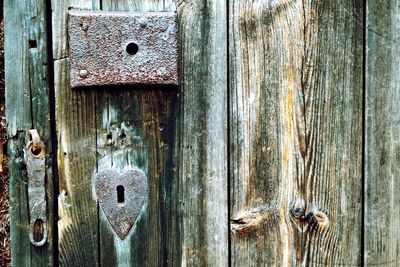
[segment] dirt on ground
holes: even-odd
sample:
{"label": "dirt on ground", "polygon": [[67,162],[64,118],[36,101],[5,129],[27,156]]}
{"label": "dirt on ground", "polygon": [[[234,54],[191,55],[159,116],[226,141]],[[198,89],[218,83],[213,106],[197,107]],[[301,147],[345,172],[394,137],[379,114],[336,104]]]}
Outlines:
{"label": "dirt on ground", "polygon": [[10,266],[11,254],[10,256],[9,213],[8,186],[8,180],[6,158],[6,147],[7,137],[6,133],[5,110],[5,97],[4,74],[4,37],[3,33],[4,31],[3,8],[3,1],[1,1],[0,12],[0,84],[0,266]]}

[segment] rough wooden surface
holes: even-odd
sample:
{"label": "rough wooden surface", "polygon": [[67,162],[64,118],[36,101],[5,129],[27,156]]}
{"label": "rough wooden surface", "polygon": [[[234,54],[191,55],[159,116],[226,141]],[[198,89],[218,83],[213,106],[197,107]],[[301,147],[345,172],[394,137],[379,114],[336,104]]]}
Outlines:
{"label": "rough wooden surface", "polygon": [[[363,1],[295,1],[287,0],[265,1],[229,1],[229,26],[225,1],[177,1],[181,47],[181,88],[125,87],[116,90],[98,89],[73,90],[69,87],[66,21],[68,9],[144,11],[175,11],[174,1],[148,0],[84,0],[64,1],[52,0],[53,41],[59,174],[60,178],[59,213],[59,244],[60,266],[92,265],[97,266],[251,266],[360,266],[398,266],[400,199],[398,195],[399,156],[400,59],[400,1],[367,1],[366,22]],[[9,140],[12,254],[14,266],[53,266],[52,224],[50,228],[48,245],[38,249],[29,244],[28,233],[27,183],[22,149],[26,142],[26,129],[37,128],[47,146],[49,218],[53,217],[52,210],[52,181],[45,22],[44,2],[5,0],[6,95]],[[134,229],[123,242],[113,232],[96,200],[92,178],[97,171],[109,167],[121,170],[128,167],[139,168],[145,172],[149,182],[149,197]],[[361,216],[363,188],[364,192],[364,227]],[[362,169],[363,137],[365,161]],[[363,74],[365,78],[365,96],[363,90]],[[366,47],[363,42],[365,27]],[[229,42],[229,63],[227,52]]]}
{"label": "rough wooden surface", "polygon": [[173,170],[173,157],[175,136],[174,132],[178,100],[176,88],[170,88],[166,91],[151,89],[134,89],[130,88],[120,91],[113,89],[113,93],[103,92],[98,94],[98,106],[97,144],[98,170],[111,167],[121,172],[126,168],[138,168],[146,174],[149,186],[148,197],[135,226],[124,240],[120,240],[110,226],[102,210],[100,208],[100,257],[102,266],[161,266],[171,263],[173,255],[169,252],[174,250],[174,242],[178,242],[172,234],[172,221],[176,219],[176,210],[173,206],[172,191],[177,181],[177,174]]}
{"label": "rough wooden surface", "polygon": [[400,75],[400,1],[396,0],[386,1],[375,1],[367,0],[366,63],[366,123],[365,136],[366,140],[365,153],[365,222],[364,226],[365,250],[365,265],[370,266],[400,266],[399,250],[400,244],[400,160]]}
{"label": "rough wooden surface", "polygon": [[[98,93],[97,112],[98,116],[97,133],[98,169],[112,167],[122,171],[125,167],[138,168],[145,172],[149,184],[148,198],[135,227],[124,240],[120,240],[111,228],[102,210],[100,210],[99,222],[100,226],[100,250],[101,266],[162,266],[175,263],[174,255],[179,254],[178,244],[179,240],[175,238],[173,222],[177,220],[175,193],[178,179],[177,172],[173,170],[175,148],[177,120],[179,103],[178,92],[178,87],[153,87],[131,86],[115,91],[110,88]],[[109,0],[102,2],[102,9],[106,11],[175,11],[175,5],[170,1],[121,1]]]}
{"label": "rough wooden surface", "polygon": [[58,226],[60,266],[84,266],[89,263],[94,266],[99,266],[98,227],[98,209],[96,201],[92,198],[92,187],[91,178],[96,168],[96,93],[89,91],[72,90],[69,86],[69,67],[67,58],[68,54],[66,21],[68,8],[95,8],[94,1],[75,1],[71,3],[64,1],[58,1],[52,0],[53,16],[53,48],[56,103],[57,138],[58,143],[59,189],[60,194],[58,198],[59,219]]}
{"label": "rough wooden surface", "polygon": [[362,85],[363,69],[363,3],[359,1],[230,1],[230,114],[231,118],[230,135],[232,233],[231,260],[233,266],[290,266],[297,265],[358,266],[361,260],[362,118],[363,89]]}
{"label": "rough wooden surface", "polygon": [[229,247],[228,242],[228,224],[227,143],[227,32],[226,1],[218,0],[209,1],[203,0],[196,1],[178,1],[178,10],[180,21],[179,29],[181,40],[181,49],[182,61],[181,66],[183,102],[183,106],[181,114],[182,128],[181,136],[180,181],[181,220],[182,266],[227,266],[229,261],[228,256]]}
{"label": "rough wooden surface", "polygon": [[[161,266],[173,263],[174,256],[179,261],[179,239],[173,237],[176,230],[176,202],[172,196],[178,178],[174,166],[175,142],[179,101],[177,96],[178,88],[159,88],[133,87],[93,89],[71,90],[67,74],[68,66],[68,51],[65,27],[67,8],[96,10],[100,7],[104,10],[155,11],[172,11],[176,8],[168,1],[104,1],[100,4],[89,1],[78,1],[73,4],[60,1],[53,1],[53,25],[57,102],[60,181],[60,200],[59,204],[60,216],[59,230],[60,240],[60,264],[67,266],[83,265],[89,262],[94,266]],[[137,225],[124,240],[120,240],[108,223],[102,209],[97,205],[92,178],[97,171],[109,167],[122,171],[126,167],[138,168],[146,173],[149,186],[149,197],[137,221]]]}
{"label": "rough wooden surface", "polygon": [[[25,1],[6,0],[4,4],[5,24],[5,64],[6,104],[9,140],[8,147],[10,183],[9,191],[10,195],[10,205],[12,266],[52,266],[53,262],[52,252],[53,248],[53,207],[51,159],[52,148],[51,150],[48,96],[47,55],[47,40],[45,28],[46,19],[44,2],[35,0]],[[26,168],[23,158],[23,148],[27,141],[27,131],[32,128],[36,128],[46,145],[47,186],[46,184],[48,203],[48,243],[41,247],[35,247],[29,243],[29,213],[27,193],[27,183]]]}

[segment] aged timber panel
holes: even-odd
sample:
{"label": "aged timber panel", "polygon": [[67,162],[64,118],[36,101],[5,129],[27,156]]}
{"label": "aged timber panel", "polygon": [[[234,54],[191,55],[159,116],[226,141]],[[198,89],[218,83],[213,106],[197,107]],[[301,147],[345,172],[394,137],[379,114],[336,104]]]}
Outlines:
{"label": "aged timber panel", "polygon": [[[175,238],[177,234],[177,197],[178,173],[174,167],[177,163],[175,159],[177,135],[179,103],[178,86],[130,86],[125,88],[110,87],[98,93],[97,118],[97,153],[98,170],[111,167],[121,170],[128,168],[137,168],[144,172],[147,177],[148,185],[148,197],[143,210],[137,221],[136,228],[124,240],[120,240],[112,230],[102,210],[99,215],[100,233],[100,261],[102,266],[157,266],[174,265],[179,259],[180,252],[179,245],[179,239]],[[169,1],[165,1],[165,5],[153,1],[103,1],[102,8],[107,11],[174,11],[176,5],[169,5]]]}
{"label": "aged timber panel", "polygon": [[175,132],[174,131],[178,100],[176,94],[176,90],[169,88],[160,91],[150,88],[143,88],[139,89],[118,91],[115,95],[104,91],[98,98],[98,123],[97,127],[98,137],[97,147],[98,155],[98,167],[99,171],[105,168],[113,167],[118,170],[123,170],[127,168],[138,168],[146,174],[148,182],[148,195],[143,212],[137,220],[136,229],[123,240],[119,239],[111,228],[102,210],[100,212],[100,248],[101,265],[110,266],[121,264],[136,266],[142,265],[147,266],[160,266],[170,260],[169,249],[173,252],[174,242],[169,247],[167,241],[175,242],[171,235],[172,222],[176,217],[176,212],[173,206],[172,191],[174,186],[177,182],[177,175],[172,171]]}
{"label": "aged timber panel", "polygon": [[363,87],[363,5],[362,1],[235,1],[230,1],[230,48],[230,123],[231,223],[232,232],[231,261],[233,266],[266,266],[316,265],[358,266],[361,262],[362,122]]}
{"label": "aged timber panel", "polygon": [[[113,1],[93,2],[79,1],[72,5],[53,0],[54,18],[62,18],[62,23],[55,19],[53,25],[57,102],[58,130],[60,178],[60,217],[59,230],[60,265],[71,266],[90,263],[95,266],[162,266],[180,260],[179,238],[175,238],[178,225],[176,211],[176,185],[178,185],[178,171],[174,166],[177,130],[179,101],[177,86],[151,87],[147,86],[113,87],[107,86],[101,89],[74,90],[69,87],[68,47],[66,43],[66,20],[67,10],[72,8],[76,9],[97,10],[100,6],[105,10],[148,11],[173,11],[175,6],[166,1],[162,5],[152,1],[124,1],[114,5]],[[122,241],[110,225],[102,209],[98,207],[93,179],[96,173],[107,168],[113,168],[121,173],[128,168],[138,169],[144,173],[148,182],[148,197],[134,227]]]}
{"label": "aged timber panel", "polygon": [[369,0],[367,5],[366,46],[366,123],[365,136],[366,140],[365,153],[365,217],[364,232],[365,246],[365,266],[400,266],[400,260],[400,174],[400,45],[400,1],[396,0],[386,1],[375,1]]}
{"label": "aged timber panel", "polygon": [[[47,63],[46,9],[44,1],[38,1],[34,0],[24,1],[6,0],[4,4],[5,26],[5,69],[7,128],[9,139],[8,146],[10,185],[10,202],[11,208],[10,213],[12,266],[53,266],[53,204],[53,191],[52,162],[51,157],[52,151],[50,135],[50,117]],[[46,189],[48,205],[47,216],[48,237],[45,246],[35,247],[29,243],[29,216],[26,166],[24,162],[23,149],[27,141],[28,134],[27,130],[36,128],[46,147],[46,166],[47,178]]]}
{"label": "aged timber panel", "polygon": [[59,177],[59,192],[58,201],[59,217],[58,226],[60,266],[84,266],[89,263],[93,266],[99,266],[98,227],[98,207],[92,196],[92,189],[91,178],[96,168],[96,93],[89,91],[74,91],[69,86],[69,70],[67,38],[67,11],[71,8],[94,9],[99,6],[99,2],[90,0],[70,1],[62,1],[52,0],[52,13],[54,70],[56,97],[56,110]]}
{"label": "aged timber panel", "polygon": [[181,133],[180,184],[180,207],[182,219],[182,224],[180,229],[182,246],[182,266],[228,266],[228,228],[227,141],[227,35],[226,0],[190,0],[178,2],[179,24],[182,61],[181,65],[183,104],[181,115],[182,129]]}

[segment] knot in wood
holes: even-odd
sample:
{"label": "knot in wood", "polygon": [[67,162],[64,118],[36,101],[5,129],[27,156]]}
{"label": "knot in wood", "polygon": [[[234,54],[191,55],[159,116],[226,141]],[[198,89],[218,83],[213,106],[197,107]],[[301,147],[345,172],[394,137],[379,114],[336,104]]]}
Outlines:
{"label": "knot in wood", "polygon": [[299,199],[292,202],[289,209],[290,213],[291,216],[296,219],[304,219],[305,217],[305,208],[304,201],[301,199]]}
{"label": "knot in wood", "polygon": [[317,224],[318,228],[318,229],[322,230],[329,226],[329,219],[328,217],[324,212],[320,211],[315,211],[313,214],[313,218]]}

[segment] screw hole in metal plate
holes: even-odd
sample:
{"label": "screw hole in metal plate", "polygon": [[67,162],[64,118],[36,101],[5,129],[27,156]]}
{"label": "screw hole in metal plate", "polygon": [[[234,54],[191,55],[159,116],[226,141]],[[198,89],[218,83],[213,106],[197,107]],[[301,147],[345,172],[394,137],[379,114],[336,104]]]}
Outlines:
{"label": "screw hole in metal plate", "polygon": [[126,48],[126,52],[131,55],[135,55],[139,50],[139,48],[137,44],[133,42],[132,42],[128,44]]}

